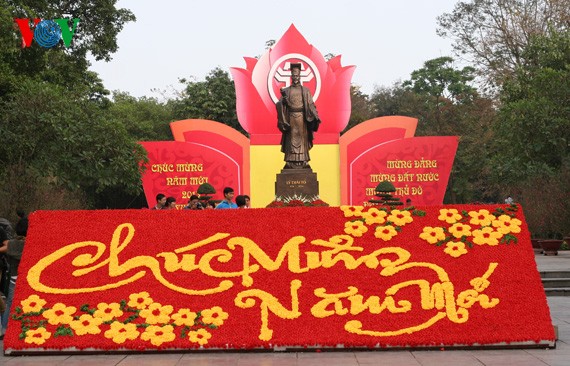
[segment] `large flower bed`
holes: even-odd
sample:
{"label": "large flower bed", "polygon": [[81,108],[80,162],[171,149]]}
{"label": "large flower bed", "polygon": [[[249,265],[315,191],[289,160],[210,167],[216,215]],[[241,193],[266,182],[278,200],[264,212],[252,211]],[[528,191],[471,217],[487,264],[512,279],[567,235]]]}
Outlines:
{"label": "large flower bed", "polygon": [[523,215],[519,206],[470,206],[464,205],[387,210],[376,207],[328,207],[203,211],[43,211],[32,214],[5,343],[7,353],[41,350],[93,350],[242,349],[283,347],[428,347],[510,344],[551,345],[555,335]]}

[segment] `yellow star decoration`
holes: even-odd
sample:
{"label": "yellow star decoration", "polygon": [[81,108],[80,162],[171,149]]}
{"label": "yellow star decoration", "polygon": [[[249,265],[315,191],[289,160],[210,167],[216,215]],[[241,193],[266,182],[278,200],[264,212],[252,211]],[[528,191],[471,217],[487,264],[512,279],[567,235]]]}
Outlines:
{"label": "yellow star decoration", "polygon": [[43,313],[43,317],[47,319],[49,324],[53,325],[64,324],[69,324],[73,319],[72,315],[76,312],[76,308],[72,306],[69,307],[62,303],[56,303],[52,309],[47,310]]}
{"label": "yellow star decoration", "polygon": [[25,343],[41,345],[41,344],[45,343],[45,341],[51,337],[51,333],[47,331],[44,327],[42,327],[35,329],[31,329],[26,332],[26,338],[24,339]]}
{"label": "yellow star decoration", "polygon": [[504,235],[511,233],[520,233],[521,231],[520,225],[522,225],[521,220],[514,218],[509,217],[511,216],[506,215],[502,215],[492,222],[492,226],[495,227],[498,232]]}
{"label": "yellow star decoration", "polygon": [[132,340],[136,339],[140,333],[137,329],[137,325],[132,323],[124,324],[120,322],[116,321],[110,324],[110,329],[105,332],[104,335],[106,338],[110,339],[114,342],[120,344],[124,343],[127,339]]}
{"label": "yellow star decoration", "polygon": [[438,217],[439,220],[447,222],[449,224],[453,224],[457,222],[462,219],[462,215],[458,213],[458,209],[440,209],[440,214]]}
{"label": "yellow star decoration", "polygon": [[173,307],[171,305],[167,305],[163,306],[159,303],[153,303],[146,309],[141,310],[139,315],[144,318],[145,318],[147,323],[152,324],[162,324],[170,322],[170,315],[173,311]]}
{"label": "yellow star decoration", "polygon": [[473,225],[487,226],[491,225],[492,222],[495,218],[495,216],[489,213],[489,211],[485,209],[482,209],[478,211],[471,211],[467,214],[471,217],[469,223]]}
{"label": "yellow star decoration", "polygon": [[459,239],[463,236],[470,236],[471,234],[471,227],[468,225],[460,223],[455,223],[448,229],[449,231],[454,237]]}
{"label": "yellow star decoration", "polygon": [[170,325],[162,326],[164,327],[153,325],[149,325],[141,335],[141,339],[145,341],[149,341],[155,346],[159,346],[165,343],[171,342],[175,339],[175,335],[173,331],[174,327]]}
{"label": "yellow star decoration", "polygon": [[374,234],[376,238],[381,239],[385,241],[389,241],[390,240],[395,236],[397,235],[397,232],[393,225],[389,225],[387,226],[378,226],[376,229]]}
{"label": "yellow star decoration", "polygon": [[210,309],[206,309],[201,312],[202,317],[202,321],[206,324],[212,324],[216,326],[219,326],[223,324],[225,320],[229,317],[228,313],[224,312],[221,307],[215,306]]}
{"label": "yellow star decoration", "polygon": [[345,217],[361,217],[362,215],[363,206],[354,206],[342,205],[340,207],[343,212]]}
{"label": "yellow star decoration", "polygon": [[372,207],[362,214],[363,219],[364,218],[367,225],[378,224],[382,224],[386,221],[385,217],[388,216],[386,212],[382,210],[378,210],[377,208]]}
{"label": "yellow star decoration", "polygon": [[196,313],[189,310],[189,309],[183,308],[185,309],[181,309],[176,313],[171,316],[171,317],[174,321],[175,324],[179,326],[193,326],[195,322],[197,315]]}
{"label": "yellow star decoration", "polygon": [[37,312],[41,311],[41,310],[46,303],[47,302],[38,296],[38,295],[35,294],[31,295],[26,299],[21,301],[21,304],[23,313]]}
{"label": "yellow star decoration", "polygon": [[426,241],[430,244],[434,244],[446,238],[443,228],[439,227],[432,227],[428,226],[423,228],[423,232],[419,235],[420,238]]}
{"label": "yellow star decoration", "polygon": [[364,224],[362,221],[353,221],[351,222],[346,222],[345,225],[344,232],[355,237],[360,237],[365,233],[369,230],[368,229]]}
{"label": "yellow star decoration", "polygon": [[389,221],[398,226],[403,226],[409,223],[413,222],[413,220],[412,216],[410,212],[405,210],[401,211],[396,209],[391,211],[390,215],[387,217],[387,221]]}
{"label": "yellow star decoration", "polygon": [[79,335],[92,334],[99,334],[101,331],[99,327],[102,323],[103,319],[92,316],[88,314],[83,314],[76,320],[71,321],[70,326],[75,332],[75,334]]}
{"label": "yellow star decoration", "polygon": [[108,304],[103,302],[97,305],[97,310],[94,312],[93,317],[100,318],[104,321],[109,321],[119,317],[123,315],[123,311],[120,308],[120,304],[116,303],[112,303]]}
{"label": "yellow star decoration", "polygon": [[446,245],[446,249],[444,249],[444,252],[449,255],[455,258],[457,258],[465,254],[468,252],[465,247],[465,243],[461,242],[448,242]]}
{"label": "yellow star decoration", "polygon": [[129,295],[129,300],[127,304],[129,307],[139,309],[141,310],[145,308],[152,303],[153,303],[153,299],[150,296],[148,292],[144,291],[145,292],[136,293]]}
{"label": "yellow star decoration", "polygon": [[473,243],[480,245],[484,245],[486,244],[491,246],[495,246],[499,244],[499,240],[504,235],[499,232],[493,231],[492,227],[484,227],[477,230],[472,231],[473,237]]}
{"label": "yellow star decoration", "polygon": [[195,331],[191,331],[188,333],[189,339],[191,342],[201,344],[199,345],[204,345],[208,343],[208,341],[212,336],[208,331],[202,328]]}

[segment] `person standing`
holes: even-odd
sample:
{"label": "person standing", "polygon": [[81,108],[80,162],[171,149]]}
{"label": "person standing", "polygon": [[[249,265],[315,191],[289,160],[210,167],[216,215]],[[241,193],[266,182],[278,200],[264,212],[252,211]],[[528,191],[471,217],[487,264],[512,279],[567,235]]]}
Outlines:
{"label": "person standing", "polygon": [[301,63],[295,63],[290,65],[291,75],[291,86],[281,89],[281,98],[276,104],[278,119],[278,128],[282,133],[281,146],[281,150],[284,154],[284,159],[286,163],[284,169],[310,169],[308,162],[310,161],[309,151],[313,145],[313,132],[317,132],[320,122],[319,117],[309,89],[301,85]]}
{"label": "person standing", "polygon": [[150,209],[156,210],[160,210],[164,208],[166,203],[166,199],[167,199],[165,195],[161,193],[158,193],[156,197],[157,204],[152,208]]}
{"label": "person standing", "polygon": [[239,207],[233,202],[234,193],[235,195],[233,188],[229,187],[225,187],[223,191],[224,196],[224,200],[223,200],[214,208],[217,209],[233,209]]}

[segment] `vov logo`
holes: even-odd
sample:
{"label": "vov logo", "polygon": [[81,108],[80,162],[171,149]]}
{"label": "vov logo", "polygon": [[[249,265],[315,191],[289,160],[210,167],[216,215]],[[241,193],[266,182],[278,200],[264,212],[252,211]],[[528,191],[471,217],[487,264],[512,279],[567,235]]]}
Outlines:
{"label": "vov logo", "polygon": [[68,23],[68,19],[64,19],[42,20],[38,18],[33,19],[34,30],[33,32],[30,26],[30,19],[26,18],[15,18],[14,20],[19,27],[22,37],[22,48],[30,47],[34,38],[40,46],[47,48],[51,48],[55,46],[59,43],[60,39],[63,40],[65,47],[70,47],[72,39],[80,19],[78,18],[73,18],[73,24],[70,30]]}

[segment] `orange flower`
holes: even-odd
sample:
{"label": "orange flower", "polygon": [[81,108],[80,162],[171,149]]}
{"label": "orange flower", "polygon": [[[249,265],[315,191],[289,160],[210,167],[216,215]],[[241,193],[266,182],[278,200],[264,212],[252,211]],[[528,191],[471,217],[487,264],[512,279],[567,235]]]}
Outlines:
{"label": "orange flower", "polygon": [[485,209],[482,209],[478,211],[471,211],[468,213],[471,218],[469,223],[473,225],[487,226],[491,225],[492,222],[495,218],[495,216],[489,213],[489,211]]}
{"label": "orange flower", "polygon": [[224,312],[221,307],[215,306],[210,309],[203,310],[201,313],[202,317],[202,321],[206,324],[212,324],[218,326],[222,325],[224,321],[229,317],[228,313]]}
{"label": "orange flower", "polygon": [[492,226],[496,228],[497,231],[504,235],[511,233],[520,233],[521,231],[520,225],[522,225],[521,220],[514,218],[509,217],[511,216],[506,215],[501,215],[497,220],[492,221]]}
{"label": "orange flower", "polygon": [[139,309],[141,310],[145,308],[153,302],[153,300],[150,296],[148,292],[144,291],[142,292],[129,295],[129,300],[127,304],[129,307]]}
{"label": "orange flower", "polygon": [[103,302],[97,305],[97,310],[94,312],[93,317],[100,318],[104,321],[109,321],[118,318],[123,315],[123,311],[120,308],[120,303],[112,303],[108,304]]}
{"label": "orange flower", "polygon": [[175,338],[175,333],[174,335],[173,329],[174,329],[172,325],[167,325],[162,327],[154,325],[149,325],[142,334],[141,337],[142,340],[149,341],[155,346],[159,346],[164,343],[172,342]]}
{"label": "orange flower", "polygon": [[188,309],[180,309],[178,312],[172,315],[172,319],[173,319],[175,324],[179,326],[190,326],[194,325],[197,314],[194,312],[192,312]]}
{"label": "orange flower", "polygon": [[51,334],[50,332],[46,331],[46,328],[42,327],[35,329],[31,329],[26,332],[26,338],[24,339],[25,343],[31,344],[33,343],[39,345],[43,344],[46,340],[50,338]]}
{"label": "orange flower", "polygon": [[458,223],[453,224],[448,230],[454,237],[459,239],[463,236],[470,236],[471,234],[471,228],[469,225]]}
{"label": "orange flower", "polygon": [[171,305],[167,305],[163,306],[159,303],[152,303],[148,308],[141,311],[139,315],[144,318],[145,318],[147,323],[152,324],[167,324],[170,320],[170,315],[174,309]]}
{"label": "orange flower", "polygon": [[444,249],[444,252],[449,255],[455,258],[457,258],[467,253],[467,251],[463,242],[448,242],[446,245],[446,249]]}
{"label": "orange flower", "polygon": [[350,221],[345,223],[345,230],[344,228],[345,233],[351,235],[355,237],[360,237],[365,233],[369,230],[368,229],[364,224],[362,221],[354,221],[350,222]]}
{"label": "orange flower", "polygon": [[473,231],[473,241],[475,244],[482,245],[486,244],[491,246],[495,246],[499,244],[499,239],[504,235],[499,232],[495,232],[491,227],[486,227]]}
{"label": "orange flower", "polygon": [[72,306],[67,307],[64,303],[56,303],[52,309],[47,310],[42,314],[44,318],[48,319],[49,324],[53,325],[64,324],[69,324],[73,319],[72,315],[76,312],[76,308]]}
{"label": "orange flower", "polygon": [[345,217],[361,217],[362,215],[363,206],[352,206],[342,205],[340,207],[343,212]]}
{"label": "orange flower", "polygon": [[392,239],[392,237],[397,236],[397,232],[393,225],[389,225],[387,226],[378,226],[376,229],[374,234],[376,238],[383,239],[381,240],[388,241]]}
{"label": "orange flower", "polygon": [[428,226],[423,228],[423,232],[419,235],[420,238],[425,240],[426,241],[431,244],[434,244],[446,238],[443,228],[439,227],[430,227]]}
{"label": "orange flower", "polygon": [[462,218],[461,214],[459,214],[457,209],[440,209],[440,214],[438,217],[439,220],[447,222],[449,224],[453,224],[460,220]]}
{"label": "orange flower", "polygon": [[402,210],[404,211],[401,211],[396,209],[391,211],[390,215],[388,216],[387,221],[389,221],[393,223],[398,226],[403,226],[413,221],[410,211]]}
{"label": "orange flower", "polygon": [[34,295],[30,295],[27,299],[21,301],[22,309],[23,313],[37,312],[41,311],[41,310],[46,303],[46,301],[41,298],[37,295],[33,294]]}
{"label": "orange flower", "polygon": [[99,327],[103,321],[101,318],[94,317],[88,314],[82,314],[78,320],[71,321],[70,325],[77,335],[94,334],[99,334],[101,331]]}
{"label": "orange flower", "polygon": [[204,345],[208,343],[208,341],[212,336],[208,331],[202,328],[195,331],[190,331],[188,334],[190,341],[194,343],[199,343],[200,345]]}
{"label": "orange flower", "polygon": [[386,211],[379,210],[376,208],[372,207],[367,211],[362,214],[362,216],[365,220],[367,225],[378,224],[382,224],[386,221],[385,218],[387,215]]}
{"label": "orange flower", "polygon": [[105,332],[104,335],[106,338],[110,339],[114,342],[120,344],[124,343],[127,339],[132,340],[136,339],[140,333],[137,329],[137,325],[132,323],[124,324],[120,322],[116,321],[110,324],[110,329]]}

